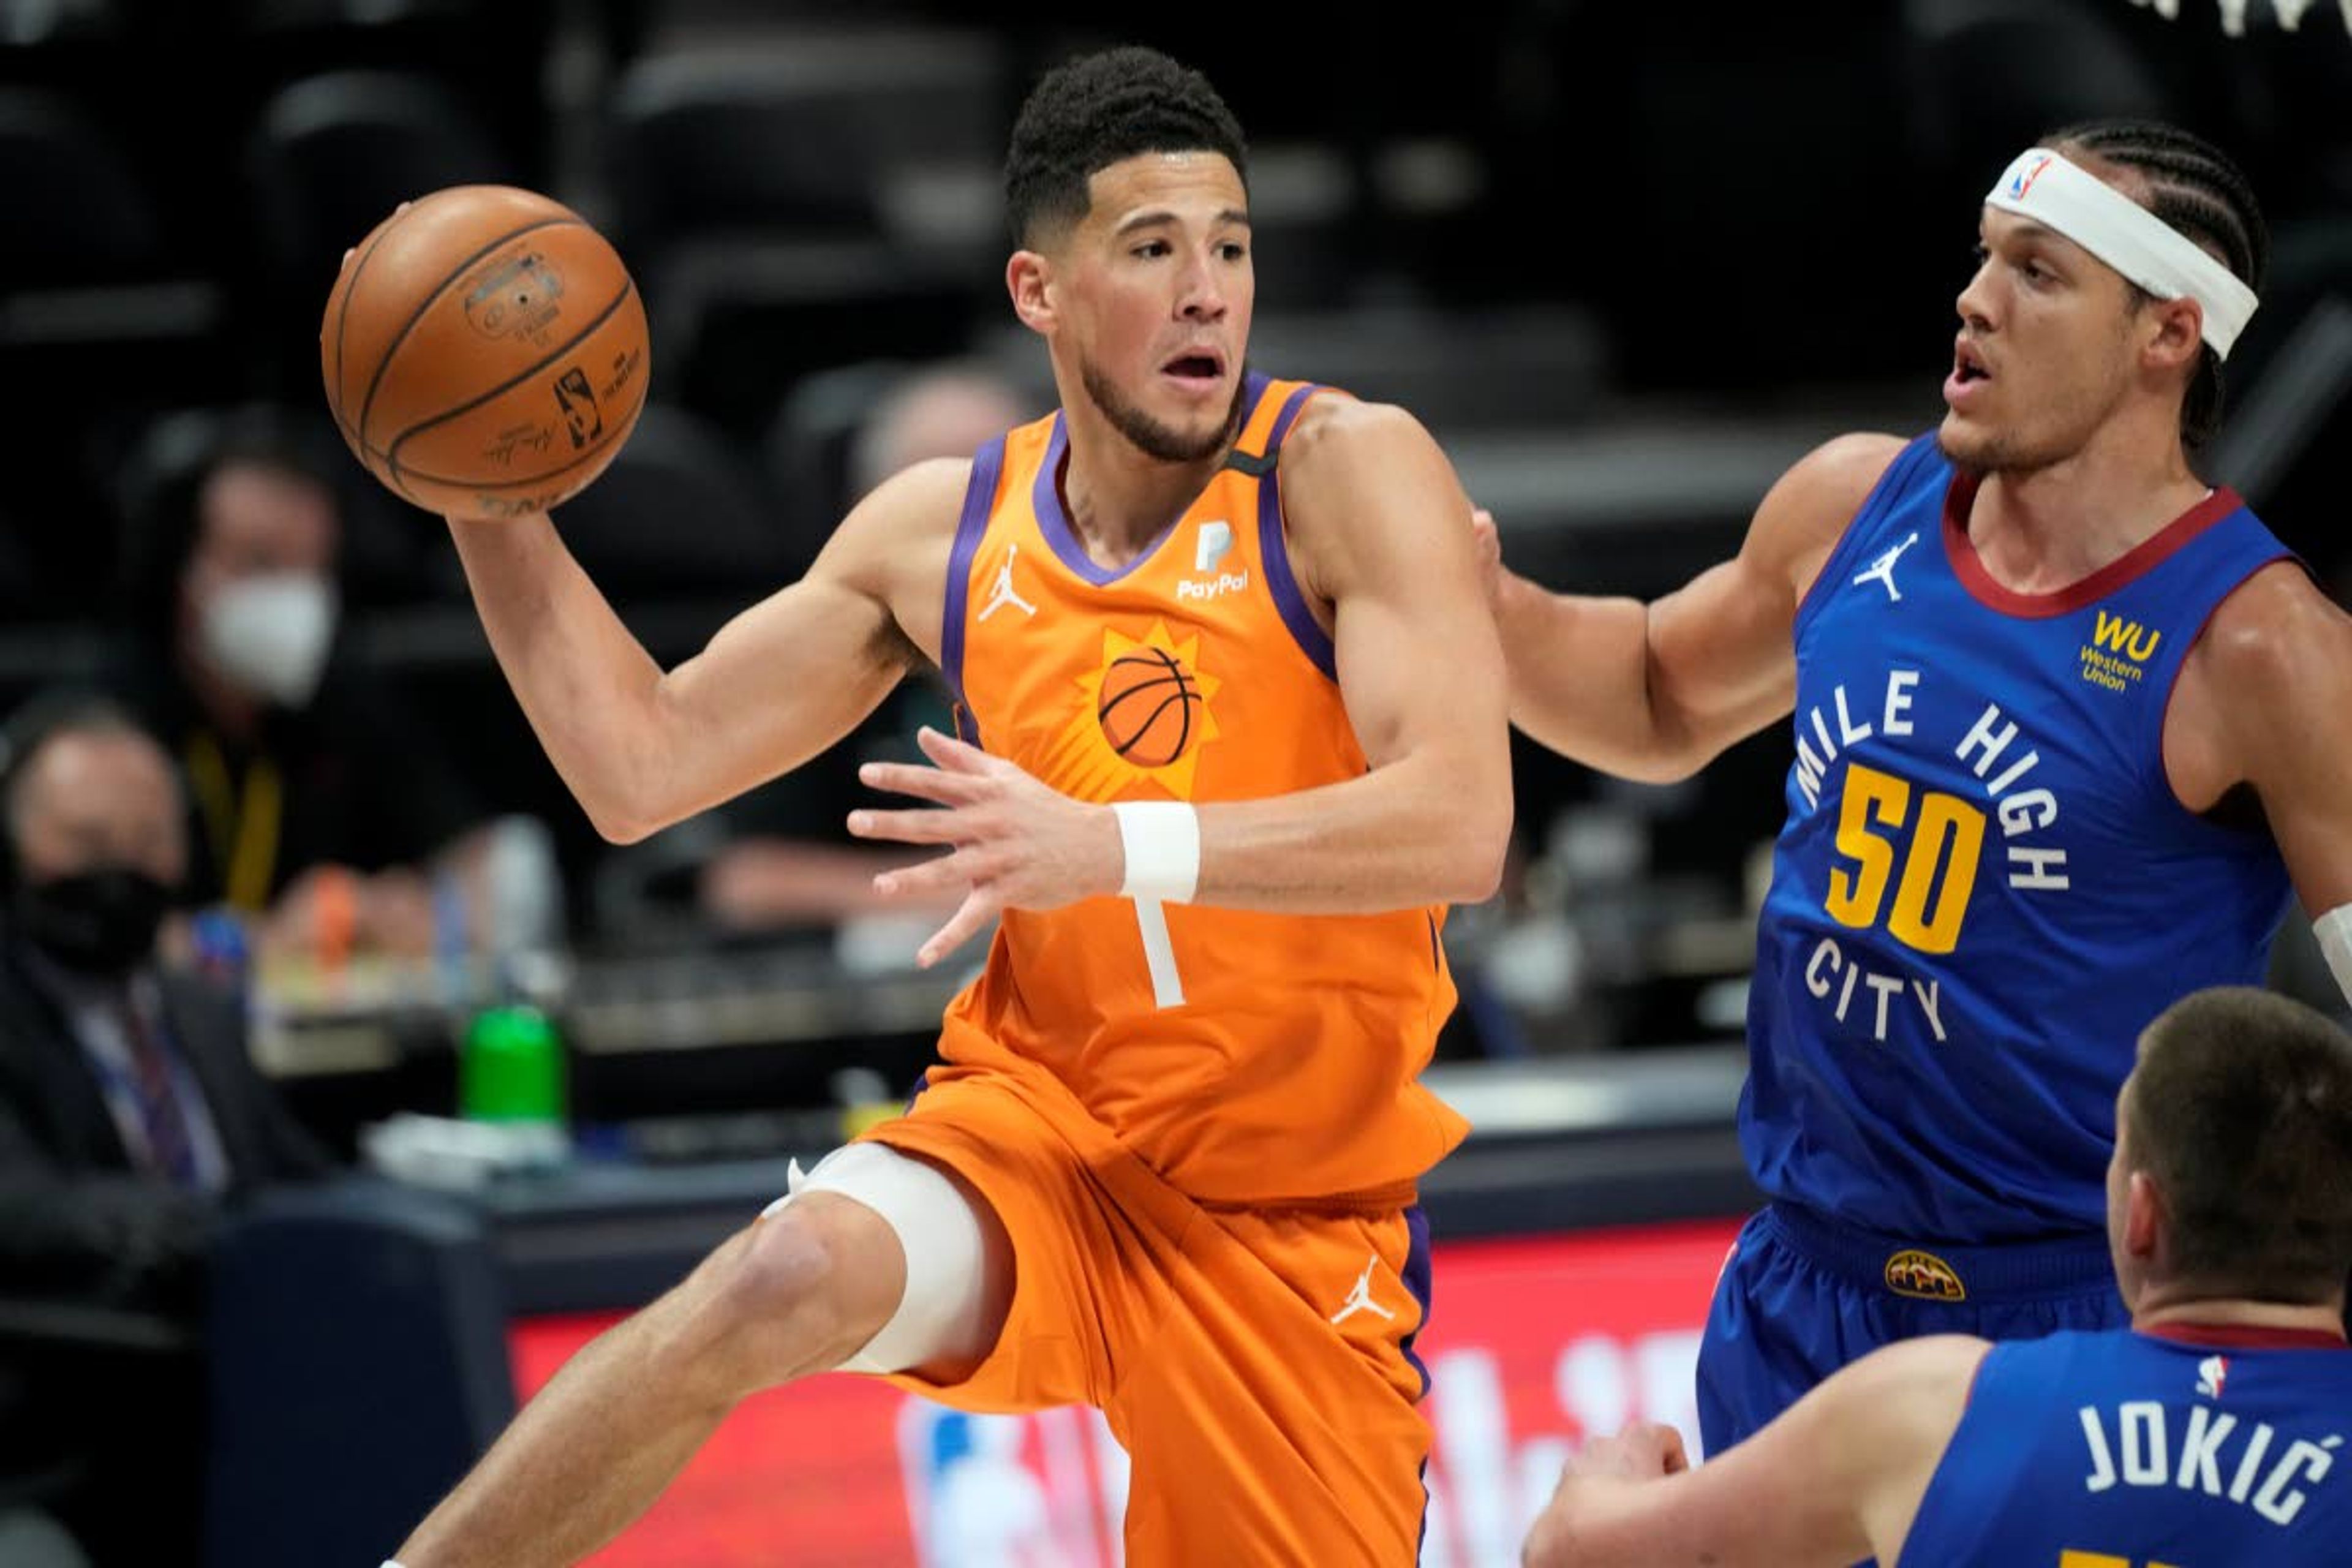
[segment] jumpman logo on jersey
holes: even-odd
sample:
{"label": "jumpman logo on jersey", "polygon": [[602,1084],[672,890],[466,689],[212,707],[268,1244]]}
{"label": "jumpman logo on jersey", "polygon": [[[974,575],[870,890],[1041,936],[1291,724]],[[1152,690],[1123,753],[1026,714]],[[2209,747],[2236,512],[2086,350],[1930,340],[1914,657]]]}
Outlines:
{"label": "jumpman logo on jersey", "polygon": [[1884,552],[1852,581],[1856,585],[1874,580],[1881,581],[1886,589],[1892,602],[1900,602],[1903,596],[1894,579],[1895,567],[1904,552],[1916,542],[1917,533],[1915,530],[1896,544]]}
{"label": "jumpman logo on jersey", "polygon": [[1329,1319],[1334,1325],[1360,1311],[1370,1311],[1386,1320],[1394,1320],[1396,1312],[1381,1306],[1370,1298],[1370,1279],[1380,1262],[1375,1253],[1370,1259],[1339,1310]]}
{"label": "jumpman logo on jersey", "polygon": [[1033,616],[1037,613],[1034,605],[1020,596],[1013,584],[1013,571],[1018,544],[1008,544],[1006,557],[997,574],[991,599],[976,618],[983,622],[996,611],[1010,605]]}

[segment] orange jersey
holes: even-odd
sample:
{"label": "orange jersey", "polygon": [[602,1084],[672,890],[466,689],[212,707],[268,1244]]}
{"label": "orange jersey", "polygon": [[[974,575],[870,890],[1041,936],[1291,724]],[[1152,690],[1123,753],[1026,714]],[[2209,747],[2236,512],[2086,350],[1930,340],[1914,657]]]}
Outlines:
{"label": "orange jersey", "polygon": [[[1416,1082],[1456,996],[1439,942],[1442,905],[1373,915],[1310,916],[1097,898],[1047,912],[1007,911],[982,976],[950,1005],[941,1050],[950,1064],[1011,1067],[1007,1053],[1049,1070],[1111,1132],[1180,1190],[1209,1203],[1265,1204],[1337,1197],[1397,1204],[1465,1131],[1464,1121]],[[1079,800],[1233,801],[1274,796],[1361,776],[1370,767],[1341,701],[1331,643],[1297,589],[1285,547],[1276,463],[1281,441],[1316,386],[1250,377],[1244,427],[1228,461],[1164,536],[1124,571],[1093,563],[1069,525],[1058,488],[1068,437],[1059,413],[1011,432],[977,457],[950,566],[941,658],[966,737]]]}

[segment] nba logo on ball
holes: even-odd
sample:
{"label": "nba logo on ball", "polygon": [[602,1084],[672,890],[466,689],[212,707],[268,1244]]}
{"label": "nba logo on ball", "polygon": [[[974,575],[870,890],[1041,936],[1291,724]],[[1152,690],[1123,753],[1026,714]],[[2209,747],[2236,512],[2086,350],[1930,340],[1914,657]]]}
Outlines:
{"label": "nba logo on ball", "polygon": [[595,394],[583,370],[576,365],[565,370],[552,384],[554,395],[564,417],[574,449],[584,448],[602,433],[603,425]]}

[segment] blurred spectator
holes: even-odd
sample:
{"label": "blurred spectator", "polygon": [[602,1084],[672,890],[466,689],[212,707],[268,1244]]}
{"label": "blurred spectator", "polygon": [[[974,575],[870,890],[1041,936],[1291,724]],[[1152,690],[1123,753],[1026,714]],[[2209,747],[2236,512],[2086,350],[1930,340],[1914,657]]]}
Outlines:
{"label": "blurred spectator", "polygon": [[[849,810],[870,800],[856,776],[856,763],[876,756],[914,758],[913,731],[925,722],[945,730],[952,723],[947,704],[931,687],[912,684],[895,692],[867,721],[860,736],[801,770],[722,808],[719,819],[729,838],[708,858],[699,879],[702,907],[718,922],[738,930],[834,923],[870,914],[919,924],[924,917],[896,900],[886,905],[871,889],[877,872],[928,856],[861,845],[848,838],[843,824]],[[989,441],[1039,413],[1010,381],[985,368],[960,362],[912,371],[881,396],[848,444],[845,495],[834,499],[843,512],[889,476],[917,462],[937,458],[969,457]]]}
{"label": "blurred spectator", "polygon": [[223,902],[258,921],[257,952],[381,952],[419,957],[435,950],[435,870],[474,871],[489,840],[485,816],[435,735],[386,685],[350,659],[339,637],[342,515],[322,462],[284,416],[257,411],[229,421],[195,460],[159,482],[134,520],[130,552],[134,622],[123,689],[154,731],[177,752],[193,790],[190,891],[194,903]]}
{"label": "blurred spectator", "polygon": [[189,866],[184,800],[169,758],[128,710],[100,698],[39,698],[9,722],[0,771],[0,848],[6,861],[5,918],[0,921],[0,1297],[16,1306],[0,1332],[0,1494],[29,1492],[76,1535],[95,1563],[188,1562],[194,1553],[203,1453],[200,1363],[193,1352],[204,1258],[222,1201],[255,1185],[323,1173],[327,1156],[287,1113],[249,1058],[242,1000],[230,991],[159,963],[159,931]]}

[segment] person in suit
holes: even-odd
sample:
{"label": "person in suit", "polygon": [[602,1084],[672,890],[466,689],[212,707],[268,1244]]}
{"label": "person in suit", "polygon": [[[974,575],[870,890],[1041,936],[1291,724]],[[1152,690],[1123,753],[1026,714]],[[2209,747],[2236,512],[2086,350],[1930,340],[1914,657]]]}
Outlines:
{"label": "person in suit", "polygon": [[[194,1550],[202,1401],[195,1342],[204,1257],[223,1205],[254,1186],[323,1173],[328,1157],[286,1110],[247,1056],[243,1004],[234,992],[160,962],[161,932],[188,863],[182,789],[170,759],[127,710],[101,698],[63,694],[37,700],[11,721],[0,743],[0,1297],[58,1328],[50,1337],[0,1335],[0,1478],[14,1478],[68,1527],[99,1565]],[[135,1391],[137,1421],[103,1392],[120,1380]]]}

